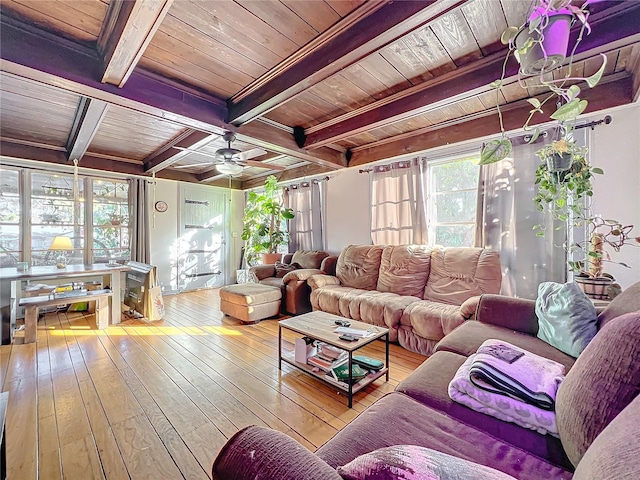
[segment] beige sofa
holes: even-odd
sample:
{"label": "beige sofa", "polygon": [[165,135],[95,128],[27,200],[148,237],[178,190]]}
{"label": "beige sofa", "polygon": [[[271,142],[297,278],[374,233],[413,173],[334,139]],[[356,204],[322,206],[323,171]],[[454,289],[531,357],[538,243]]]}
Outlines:
{"label": "beige sofa", "polygon": [[501,285],[501,271],[499,255],[496,251],[478,248],[446,248],[421,245],[381,246],[361,245],[350,245],[343,250],[337,260],[335,276],[314,274],[307,280],[311,288],[311,302],[314,310],[319,310],[390,329],[390,340],[398,343],[406,349],[429,356],[437,342],[474,314],[479,295],[487,293],[499,293]]}

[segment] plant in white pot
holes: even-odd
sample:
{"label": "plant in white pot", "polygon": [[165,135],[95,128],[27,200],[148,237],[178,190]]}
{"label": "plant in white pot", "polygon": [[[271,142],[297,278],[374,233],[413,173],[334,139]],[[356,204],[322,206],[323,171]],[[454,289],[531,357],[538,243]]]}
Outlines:
{"label": "plant in white pot", "polygon": [[260,255],[264,264],[271,264],[281,259],[282,254],[278,252],[279,247],[288,243],[288,234],[284,226],[285,222],[294,218],[295,214],[292,209],[284,207],[281,200],[281,193],[277,183],[277,178],[273,175],[269,175],[266,179],[263,192],[249,191],[245,208],[242,238],[245,242],[245,259],[249,265],[254,265]]}
{"label": "plant in white pot", "polygon": [[[601,55],[602,63],[598,71],[588,77],[571,77],[574,54],[585,32],[590,34],[588,1],[580,7],[573,5],[570,0],[539,0],[525,24],[518,27],[508,27],[502,35],[502,42],[509,46],[502,68],[501,77],[490,85],[496,89],[496,106],[499,117],[502,137],[487,143],[482,147],[480,165],[490,164],[506,158],[512,151],[512,143],[505,133],[499,98],[501,89],[505,86],[506,67],[512,53],[521,65],[518,71],[518,83],[524,89],[541,87],[550,90],[547,94],[526,100],[533,106],[523,126],[523,130],[533,130],[528,142],[533,142],[538,138],[539,130],[531,127],[530,123],[536,113],[545,114],[544,110],[549,105],[555,105],[555,110],[549,114],[549,118],[558,121],[562,136],[556,140],[564,139],[570,141],[573,122],[588,107],[588,101],[580,98],[581,88],[577,85],[584,82],[591,88],[598,84],[604,72],[607,59],[605,54]],[[570,37],[570,26],[577,21],[581,23],[580,31],[573,45],[568,45]],[[553,78],[552,71],[560,67],[563,63],[567,64],[567,75],[561,78]],[[525,85],[524,77],[529,77]]]}

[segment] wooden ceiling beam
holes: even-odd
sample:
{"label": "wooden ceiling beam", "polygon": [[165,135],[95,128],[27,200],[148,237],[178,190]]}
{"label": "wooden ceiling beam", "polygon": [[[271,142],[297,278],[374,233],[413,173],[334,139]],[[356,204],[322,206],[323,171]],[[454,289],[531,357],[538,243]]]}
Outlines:
{"label": "wooden ceiling beam", "polygon": [[104,118],[109,108],[109,104],[103,101],[85,97],[81,97],[75,116],[70,134],[66,144],[67,156],[69,160],[81,160],[87,151],[91,142]]}
{"label": "wooden ceiling beam", "polygon": [[[273,174],[278,178],[278,182],[282,182],[299,179],[304,177],[308,177],[324,173],[330,173],[332,169],[316,164],[307,164],[307,165],[299,167],[288,169],[282,172],[277,172]],[[243,182],[241,188],[244,190],[260,187],[264,185],[264,178],[256,176]]]}
{"label": "wooden ceiling beam", "polygon": [[184,157],[190,155],[190,152],[173,148],[178,147],[196,150],[207,144],[219,136],[191,129],[187,129],[178,136],[174,138],[144,159],[144,167],[145,171],[150,173],[157,172],[172,165]]}
{"label": "wooden ceiling beam", "polygon": [[[304,148],[312,149],[345,139],[373,129],[416,116],[491,90],[490,83],[499,78],[506,51],[502,51],[483,59],[460,68],[434,79],[412,87],[306,130],[307,137]],[[616,9],[616,15],[609,15],[607,11],[601,11],[591,23],[594,33],[584,38],[578,46],[574,57],[576,61],[586,56],[595,55],[603,50],[603,45],[617,44],[626,39],[631,43],[637,41],[640,34],[640,3],[621,4],[627,8],[621,11],[619,5]],[[515,82],[519,66],[512,56],[505,69],[505,84]],[[574,45],[579,32],[579,28],[574,28],[569,44]]]}
{"label": "wooden ceiling beam", "polygon": [[103,64],[102,82],[108,83],[122,87],[130,76],[168,11],[174,0],[111,0],[97,42],[98,52],[102,58]]}
{"label": "wooden ceiling beam", "polygon": [[326,32],[322,34],[230,99],[228,103],[228,122],[235,125],[242,125],[263,115],[272,109],[285,103],[309,88],[385,46],[432,21],[462,4],[467,0],[432,0],[399,2],[375,0],[366,3]]}
{"label": "wooden ceiling beam", "polygon": [[[22,143],[15,143],[6,138],[0,141],[0,149],[2,156],[8,159],[14,158],[18,160],[26,159],[38,161],[53,165],[69,165],[65,151],[55,149],[51,149],[29,145]],[[83,156],[81,167],[113,173],[119,173],[127,175],[149,176],[148,172],[145,171],[142,163],[125,162],[101,157],[95,157],[90,154]],[[193,175],[187,172],[183,172],[172,170],[164,170],[156,175],[160,178],[193,183],[198,183],[198,179]]]}
{"label": "wooden ceiling beam", "polygon": [[[420,152],[441,146],[494,135],[500,133],[500,126],[498,116],[495,112],[486,111],[479,114],[473,115],[473,119],[444,125],[437,125],[417,130],[407,134],[399,135],[371,145],[367,145],[353,149],[353,156],[350,162],[350,166],[356,166],[409,154]],[[592,89],[584,90],[580,97],[589,101],[586,113],[598,111],[604,109],[627,104],[631,101],[632,89],[632,77],[625,72],[607,77],[597,86]],[[505,131],[521,129],[528,116],[532,106],[525,100],[521,100],[501,107],[503,114]],[[533,125],[548,122],[548,117],[536,113],[530,124]]]}
{"label": "wooden ceiling beam", "polygon": [[122,88],[101,82],[98,77],[102,67],[96,53],[91,49],[1,15],[0,42],[0,69],[14,75],[119,106],[210,134],[220,134],[227,130],[236,132],[238,140],[275,152],[335,168],[341,168],[347,164],[343,153],[327,148],[310,152],[297,146],[292,134],[262,122],[257,122],[238,128],[225,122],[226,108],[224,101],[212,96],[193,92],[180,88],[170,81],[136,69]]}

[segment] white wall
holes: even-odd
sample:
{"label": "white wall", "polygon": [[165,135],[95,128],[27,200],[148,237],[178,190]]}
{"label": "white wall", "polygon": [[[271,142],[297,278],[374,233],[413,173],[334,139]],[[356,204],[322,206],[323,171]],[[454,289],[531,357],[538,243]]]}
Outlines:
{"label": "white wall", "polygon": [[327,206],[326,210],[327,240],[327,252],[338,255],[344,247],[350,244],[371,244],[370,225],[370,190],[369,175],[365,173],[359,173],[358,168],[354,167],[333,173],[327,184]]}
{"label": "white wall", "polygon": [[[627,107],[599,113],[592,116],[592,120],[599,120],[609,113],[613,119],[610,125],[599,126],[591,132],[590,143],[591,161],[594,166],[601,167],[605,172],[604,176],[596,176],[594,182],[593,212],[607,218],[618,220],[624,225],[633,224],[632,236],[640,238],[640,103]],[[640,279],[640,248],[625,244],[618,253],[608,248],[613,261],[626,263],[631,269],[611,263],[605,265],[605,271],[612,274],[624,289]]]}
{"label": "white wall", "polygon": [[[150,191],[148,206],[151,215],[155,214],[155,228],[151,217],[150,232],[151,263],[157,267],[158,276],[164,292],[177,292],[175,259],[177,254],[179,195],[180,182],[158,179],[155,195],[155,201],[164,200],[168,205],[168,210],[162,213],[154,211],[153,196]],[[239,264],[242,241],[240,237],[242,228],[242,216],[244,208],[244,191],[232,190],[231,195],[231,202],[230,215],[228,215],[227,256],[225,279],[226,284],[235,283],[235,270]],[[212,191],[223,192],[228,199],[229,189],[202,186]]]}

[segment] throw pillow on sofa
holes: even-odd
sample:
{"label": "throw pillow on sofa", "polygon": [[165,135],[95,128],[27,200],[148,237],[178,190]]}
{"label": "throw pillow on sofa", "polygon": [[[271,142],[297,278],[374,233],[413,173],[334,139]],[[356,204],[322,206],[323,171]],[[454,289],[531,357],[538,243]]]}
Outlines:
{"label": "throw pillow on sofa", "polygon": [[597,313],[593,304],[576,283],[571,282],[563,284],[552,282],[542,282],[538,288],[538,296],[536,300],[535,310],[539,323],[539,329],[537,337],[567,354],[577,358],[587,345],[597,333]]}
{"label": "throw pillow on sofa", "polygon": [[413,445],[397,445],[389,447],[382,448],[360,456],[343,466],[337,468],[337,472],[346,480],[396,480],[400,479],[413,480],[442,480],[446,479],[467,480],[513,480],[513,477],[497,470],[427,448]]}
{"label": "throw pillow on sofa", "polygon": [[298,263],[294,263],[288,264],[276,261],[275,265],[276,277],[279,278],[283,278],[286,274],[290,272],[302,268]]}

